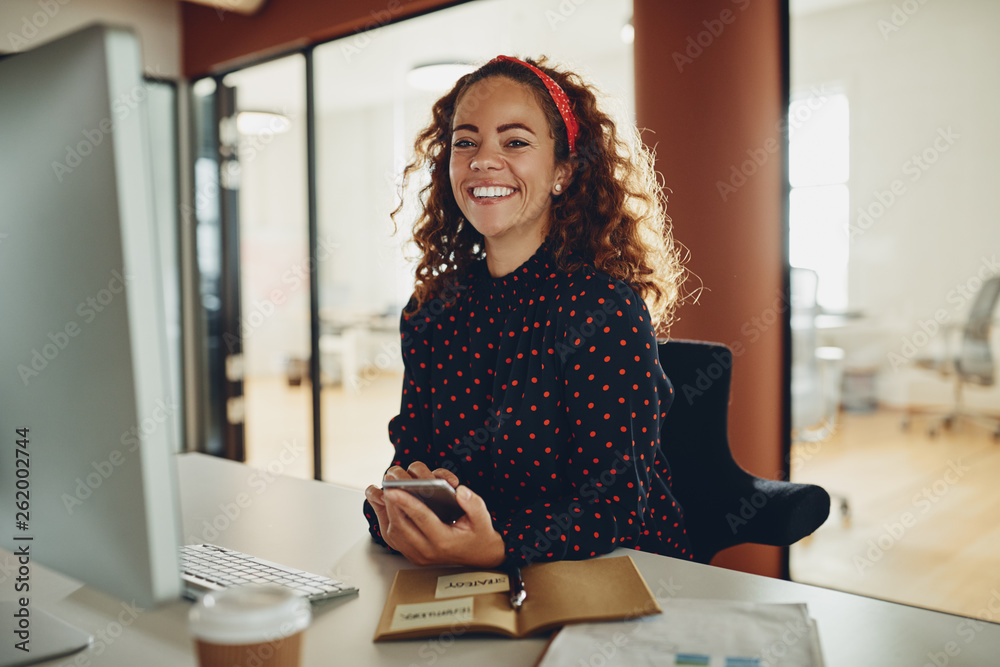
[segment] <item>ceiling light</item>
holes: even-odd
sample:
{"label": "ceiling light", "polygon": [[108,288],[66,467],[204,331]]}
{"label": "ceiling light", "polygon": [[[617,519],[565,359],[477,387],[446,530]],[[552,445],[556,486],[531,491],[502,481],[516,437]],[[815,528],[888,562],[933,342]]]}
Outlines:
{"label": "ceiling light", "polygon": [[227,11],[231,11],[246,15],[251,15],[259,11],[265,0],[189,0],[187,1],[215,8],[218,12]]}
{"label": "ceiling light", "polygon": [[195,96],[204,97],[211,95],[216,91],[216,83],[214,78],[207,77],[198,80],[193,85],[192,89]]}
{"label": "ceiling light", "polygon": [[475,67],[469,64],[454,62],[443,62],[439,63],[430,63],[413,67],[407,74],[406,79],[409,85],[420,90],[437,91],[448,90],[464,75],[474,71]]}
{"label": "ceiling light", "polygon": [[240,111],[237,116],[237,130],[244,135],[260,135],[269,133],[277,134],[290,130],[291,120],[286,116],[275,112],[257,111]]}
{"label": "ceiling light", "polygon": [[634,28],[631,17],[626,24],[622,26],[620,33],[621,41],[626,44],[632,44],[634,41]]}

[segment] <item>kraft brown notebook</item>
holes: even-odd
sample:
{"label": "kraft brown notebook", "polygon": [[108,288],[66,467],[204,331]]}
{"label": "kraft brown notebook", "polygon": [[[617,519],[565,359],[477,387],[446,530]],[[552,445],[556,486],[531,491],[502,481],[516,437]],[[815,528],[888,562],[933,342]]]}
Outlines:
{"label": "kraft brown notebook", "polygon": [[396,575],[374,637],[374,641],[420,637],[455,631],[491,633],[520,638],[537,634],[571,623],[626,619],[661,613],[659,605],[629,556],[578,561],[561,561],[529,565],[521,571],[527,598],[519,612],[510,607],[507,574],[500,571],[460,568],[400,570]]}

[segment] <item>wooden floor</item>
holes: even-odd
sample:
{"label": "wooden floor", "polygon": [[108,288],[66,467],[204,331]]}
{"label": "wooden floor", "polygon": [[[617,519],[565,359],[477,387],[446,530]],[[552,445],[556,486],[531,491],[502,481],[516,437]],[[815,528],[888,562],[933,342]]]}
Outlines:
{"label": "wooden floor", "polygon": [[[795,446],[791,461],[793,480],[817,483],[848,502],[852,518],[845,522],[835,507],[830,519],[814,535],[791,549],[791,576],[798,581],[976,617],[994,599],[994,609],[1000,601],[1000,449],[985,430],[971,428],[930,439],[918,418],[908,433],[901,429],[899,412],[878,412],[866,415],[844,413],[835,432],[826,442]],[[367,377],[360,393],[348,394],[336,385],[323,390],[325,480],[360,489],[379,481],[393,454],[386,431],[388,421],[398,411],[401,376],[385,373]],[[281,377],[246,381],[248,464],[304,478],[313,476],[309,385],[290,387]]]}
{"label": "wooden floor", "polygon": [[[365,371],[359,392],[347,393],[338,385],[325,386],[322,395],[324,480],[359,489],[380,481],[392,458],[393,450],[388,438],[387,427],[389,420],[398,413],[402,378],[400,373]],[[245,419],[247,464],[302,478],[312,478],[313,448],[311,430],[311,389],[308,382],[296,387],[289,387],[284,377],[248,378],[244,384],[247,410]]]}
{"label": "wooden floor", "polygon": [[[926,420],[917,418],[906,432],[902,429],[900,412],[880,411],[870,414],[844,413],[835,433],[827,442],[795,445],[791,460],[793,481],[818,483],[836,497],[830,519],[811,537],[791,549],[791,577],[798,581],[975,617],[993,601],[994,610],[1000,602],[1000,445],[995,445],[988,431],[970,426],[932,438],[926,433]],[[843,519],[835,505],[844,498],[850,506],[850,520]]]}

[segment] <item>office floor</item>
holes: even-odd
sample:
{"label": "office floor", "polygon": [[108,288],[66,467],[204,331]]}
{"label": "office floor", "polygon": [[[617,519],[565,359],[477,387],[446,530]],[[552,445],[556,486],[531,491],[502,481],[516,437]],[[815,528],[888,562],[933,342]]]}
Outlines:
{"label": "office floor", "polygon": [[[792,453],[792,480],[819,483],[836,496],[831,518],[811,537],[791,549],[792,578],[798,581],[946,611],[974,616],[994,599],[1000,602],[1000,482],[1000,445],[995,445],[987,432],[973,427],[929,438],[919,417],[907,433],[900,428],[900,412],[881,411],[870,414],[843,413],[836,432],[825,442],[796,446]],[[360,489],[379,479],[393,454],[385,431],[388,421],[398,410],[401,376],[391,372],[369,377],[359,394],[347,394],[336,384],[324,389],[324,480]],[[308,385],[290,388],[282,377],[246,381],[248,464],[303,478],[311,478],[310,394]],[[851,520],[843,521],[836,506],[840,497],[849,500]]]}
{"label": "office floor", "polygon": [[[818,483],[836,497],[830,519],[810,538],[791,548],[791,578],[803,582],[971,616],[1000,600],[1000,445],[994,444],[988,431],[971,426],[931,438],[926,433],[927,419],[916,418],[908,432],[901,429],[901,412],[883,410],[868,414],[844,413],[835,433],[827,442],[795,446],[792,453],[792,481]],[[849,521],[842,519],[837,506],[840,498],[847,498],[851,513]]]}
{"label": "office floor", "polygon": [[[387,432],[388,421],[398,413],[402,374],[389,372],[371,373],[365,372],[360,392],[347,394],[339,385],[325,386],[322,395],[324,480],[359,489],[380,480],[393,455]],[[295,388],[288,385],[284,377],[248,378],[244,384],[247,409],[246,424],[247,464],[302,478],[312,478],[311,389],[307,382]]]}

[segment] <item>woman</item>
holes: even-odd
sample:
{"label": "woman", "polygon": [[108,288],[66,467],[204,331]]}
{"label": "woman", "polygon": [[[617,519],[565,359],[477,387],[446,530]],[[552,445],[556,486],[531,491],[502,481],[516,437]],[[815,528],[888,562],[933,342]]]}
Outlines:
{"label": "woman", "polygon": [[388,424],[396,455],[385,479],[441,478],[453,485],[466,516],[446,526],[421,501],[405,492],[368,486],[364,510],[374,539],[419,564],[457,564],[482,567],[597,556],[622,546],[692,559],[681,512],[669,489],[670,472],[659,448],[660,427],[674,393],[657,359],[655,325],[668,319],[678,298],[683,271],[670,238],[650,154],[642,146],[633,127],[623,133],[598,107],[594,92],[575,75],[501,55],[462,79],[434,105],[432,123],[417,137],[416,156],[403,178],[426,165],[432,180],[421,192],[423,210],[413,233],[422,256],[416,272],[416,291],[400,322],[405,373],[400,414]]}

